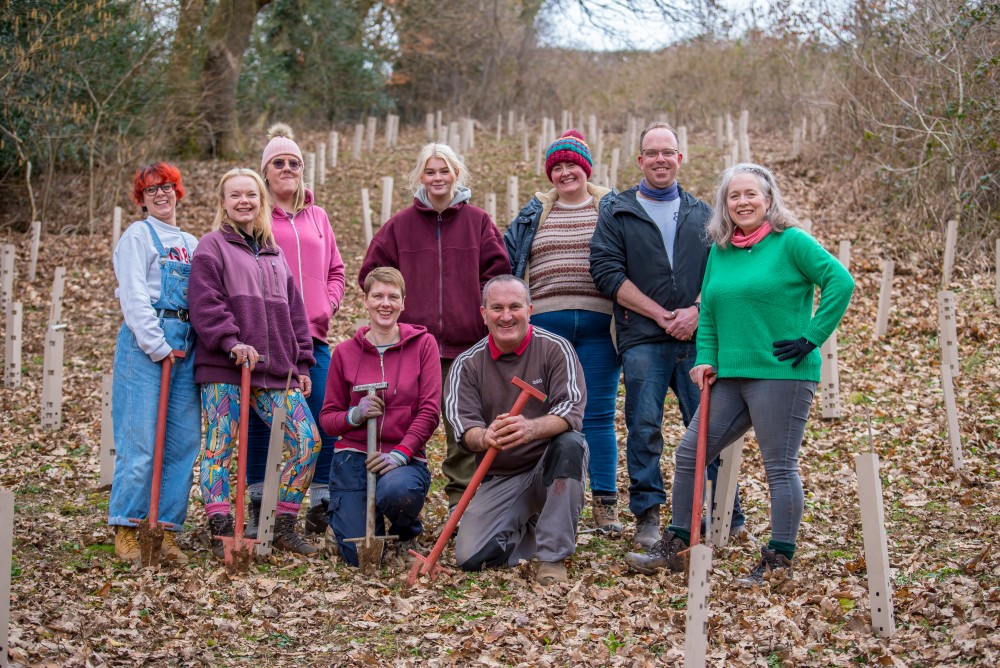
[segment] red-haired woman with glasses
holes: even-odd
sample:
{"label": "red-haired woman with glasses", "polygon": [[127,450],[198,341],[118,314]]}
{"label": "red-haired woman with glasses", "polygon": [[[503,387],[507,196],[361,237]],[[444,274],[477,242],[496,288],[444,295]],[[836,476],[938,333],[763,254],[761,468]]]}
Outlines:
{"label": "red-haired woman with glasses", "polygon": [[[186,516],[194,462],[200,449],[200,402],[195,382],[193,352],[195,336],[188,319],[188,283],[191,259],[198,239],[176,226],[177,203],[184,195],[181,172],[171,164],[158,162],[137,170],[131,197],[147,217],[128,226],[114,250],[113,263],[118,282],[117,295],[125,318],[117,338],[114,362],[112,410],[115,446],[115,469],[109,506],[109,525],[116,527],[115,554],[123,560],[138,561],[140,552],[133,520],[148,516],[162,362],[169,357],[173,362],[168,408],[159,513],[159,519],[169,524],[160,550],[165,560],[184,565],[189,559],[177,545],[174,532],[182,529]],[[186,352],[186,357],[174,357],[174,349]]]}

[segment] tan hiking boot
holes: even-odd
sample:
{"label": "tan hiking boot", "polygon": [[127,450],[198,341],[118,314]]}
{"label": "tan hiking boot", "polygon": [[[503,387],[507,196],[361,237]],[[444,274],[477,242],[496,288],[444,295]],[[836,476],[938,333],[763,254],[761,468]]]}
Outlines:
{"label": "tan hiking boot", "polygon": [[141,556],[141,550],[137,538],[137,530],[135,527],[123,526],[116,527],[115,549],[115,553],[118,558],[125,561],[134,562],[138,561]]}
{"label": "tan hiking boot", "polygon": [[544,586],[549,586],[558,583],[563,583],[568,582],[568,576],[565,561],[561,560],[556,562],[538,562],[535,577],[536,582]]}
{"label": "tan hiking boot", "polygon": [[176,541],[176,532],[169,531],[164,531],[163,540],[161,546],[161,555],[163,559],[174,564],[181,565],[185,565],[189,562],[189,558],[181,549]]}
{"label": "tan hiking boot", "polygon": [[274,534],[271,545],[274,549],[305,556],[310,556],[317,553],[318,549],[303,539],[300,535],[295,532],[295,526],[298,516],[289,514],[281,514],[276,516],[274,527]]}
{"label": "tan hiking boot", "polygon": [[593,521],[597,531],[611,538],[620,538],[623,528],[619,518],[616,496],[594,496],[592,500],[592,513]]}

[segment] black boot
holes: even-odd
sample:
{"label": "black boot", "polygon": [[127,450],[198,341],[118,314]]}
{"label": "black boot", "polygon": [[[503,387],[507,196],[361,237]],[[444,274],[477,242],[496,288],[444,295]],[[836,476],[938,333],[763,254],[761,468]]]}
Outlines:
{"label": "black boot", "polygon": [[311,545],[295,532],[295,527],[297,516],[289,514],[280,514],[275,518],[274,534],[272,545],[274,549],[290,552],[301,555],[312,555],[318,552],[317,548]]}
{"label": "black boot", "polygon": [[324,534],[328,525],[328,509],[329,503],[327,499],[322,499],[320,504],[310,508],[305,517],[305,530],[304,532],[306,536]]}
{"label": "black boot", "polygon": [[761,547],[761,558],[757,565],[745,576],[736,580],[740,586],[749,587],[757,587],[762,586],[765,580],[780,579],[789,579],[793,577],[792,561],[783,555],[765,547]]}
{"label": "black boot", "polygon": [[249,538],[257,538],[259,528],[259,524],[261,509],[261,499],[255,499],[251,496],[250,500],[249,511],[244,530],[244,537]]}
{"label": "black boot", "polygon": [[209,528],[212,538],[212,544],[211,549],[212,553],[218,560],[223,561],[225,557],[223,542],[217,537],[224,536],[234,537],[234,517],[230,514],[224,515],[220,514],[208,515]]}

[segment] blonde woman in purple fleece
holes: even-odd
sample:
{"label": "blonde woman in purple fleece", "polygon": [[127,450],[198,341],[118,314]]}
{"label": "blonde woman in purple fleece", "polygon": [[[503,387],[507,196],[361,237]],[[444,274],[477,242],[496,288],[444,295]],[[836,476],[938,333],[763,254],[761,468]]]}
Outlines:
{"label": "blonde woman in purple fleece", "polygon": [[[251,169],[236,168],[223,175],[218,188],[219,203],[212,231],[201,239],[192,263],[190,290],[191,323],[199,336],[195,359],[195,382],[201,384],[202,407],[206,423],[204,456],[199,480],[213,538],[212,553],[221,560],[224,556],[220,536],[233,536],[234,522],[230,511],[229,466],[237,433],[240,400],[247,400],[265,423],[271,425],[275,404],[284,402],[288,417],[283,440],[287,456],[281,476],[273,548],[307,556],[318,551],[295,533],[296,518],[306,489],[310,484],[321,442],[317,427],[305,402],[311,391],[309,371],[314,362],[311,337],[303,301],[281,249],[276,245],[271,228],[271,207],[263,180]],[[241,368],[245,363],[251,370],[251,397],[240,397]],[[288,371],[292,371],[292,390],[284,392]]]}

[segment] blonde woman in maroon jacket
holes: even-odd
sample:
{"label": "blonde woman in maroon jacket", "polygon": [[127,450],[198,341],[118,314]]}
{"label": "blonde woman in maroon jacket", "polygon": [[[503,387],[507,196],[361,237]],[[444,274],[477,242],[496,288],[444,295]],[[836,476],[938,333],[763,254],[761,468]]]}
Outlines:
{"label": "blonde woman in maroon jacket", "polygon": [[[385,519],[391,526],[391,534],[398,536],[397,553],[405,556],[423,530],[419,517],[431,482],[424,447],[439,422],[441,386],[440,361],[436,342],[424,327],[396,322],[404,308],[406,289],[403,277],[397,269],[382,267],[372,270],[365,279],[364,300],[371,324],[358,329],[354,337],[337,345],[332,354],[320,424],[327,433],[341,437],[336,446],[330,476],[329,522],[337,544],[332,546],[349,565],[358,566],[356,545],[346,540],[364,536],[366,520],[366,471],[376,472],[377,533],[385,535]],[[367,419],[377,419],[377,455],[367,458]],[[374,397],[353,390],[354,386],[386,382],[389,386]]]}
{"label": "blonde woman in maroon jacket", "polygon": [[[510,263],[499,231],[486,212],[470,203],[471,191],[466,185],[469,179],[468,169],[448,145],[432,143],[423,147],[409,176],[409,185],[415,194],[412,205],[398,212],[383,225],[373,239],[359,273],[359,283],[363,286],[366,276],[376,267],[384,266],[398,268],[405,279],[411,296],[400,322],[424,326],[436,339],[441,360],[442,378],[446,377],[454,359],[486,335],[486,329],[479,314],[482,289],[491,278],[510,272]],[[451,509],[458,503],[475,470],[474,458],[458,448],[451,424],[445,419],[447,451],[441,470],[448,480],[445,490]]]}

